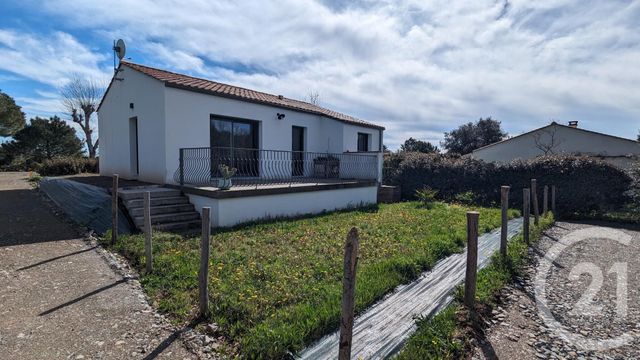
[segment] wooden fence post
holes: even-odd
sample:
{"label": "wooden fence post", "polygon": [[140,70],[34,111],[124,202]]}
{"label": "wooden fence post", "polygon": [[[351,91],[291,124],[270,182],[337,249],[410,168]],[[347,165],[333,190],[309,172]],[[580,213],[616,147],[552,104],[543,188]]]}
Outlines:
{"label": "wooden fence post", "polygon": [[510,186],[501,186],[501,204],[502,206],[501,219],[502,222],[501,231],[500,253],[503,257],[507,256],[507,240],[508,224],[507,226],[508,220],[508,210],[509,194]]}
{"label": "wooden fence post", "polygon": [[523,191],[523,238],[526,244],[529,244],[529,240],[530,210],[530,203],[529,205],[530,197],[530,191],[527,187]]}
{"label": "wooden fence post", "polygon": [[476,288],[477,270],[478,231],[479,212],[467,212],[467,257],[465,282],[464,303],[469,310],[473,312],[475,308],[474,308]]}
{"label": "wooden fence post", "polygon": [[348,233],[345,246],[344,263],[343,284],[342,305],[340,327],[339,352],[339,360],[351,360],[352,335],[354,318],[354,302],[356,282],[356,272],[358,257],[359,237],[357,229],[354,227]]}
{"label": "wooden fence post", "polygon": [[152,240],[152,235],[151,216],[150,212],[151,200],[151,193],[147,191],[144,194],[144,206],[143,210],[144,218],[145,245],[146,269],[147,273],[152,272],[153,268]]}
{"label": "wooden fence post", "polygon": [[199,281],[199,308],[201,317],[205,317],[208,313],[208,304],[209,300],[208,289],[208,276],[210,248],[210,207],[202,207],[202,230],[201,245],[200,258]]}
{"label": "wooden fence post", "polygon": [[112,198],[112,228],[111,245],[114,245],[116,243],[118,235],[118,189],[119,175],[114,173],[113,177]]}
{"label": "wooden fence post", "polygon": [[531,196],[533,208],[534,216],[534,224],[537,225],[539,224],[539,208],[538,204],[537,187],[537,180],[535,179],[531,179]]}
{"label": "wooden fence post", "polygon": [[543,189],[543,211],[542,213],[545,217],[548,211],[548,185],[545,185]]}
{"label": "wooden fence post", "polygon": [[556,187],[557,186],[553,185],[551,187],[551,209],[553,213],[555,219],[556,216],[557,218],[556,209]]}

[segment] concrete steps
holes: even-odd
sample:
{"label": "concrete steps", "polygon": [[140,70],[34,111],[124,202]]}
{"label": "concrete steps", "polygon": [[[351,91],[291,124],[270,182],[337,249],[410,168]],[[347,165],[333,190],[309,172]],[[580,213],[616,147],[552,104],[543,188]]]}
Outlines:
{"label": "concrete steps", "polygon": [[[190,204],[189,199],[185,196],[179,196],[177,197],[169,197],[151,198],[151,207],[157,206],[176,205],[186,204]],[[126,207],[137,208],[142,208],[144,204],[144,199],[133,199],[125,201]]]}
{"label": "concrete steps", "polygon": [[135,225],[139,230],[143,230],[144,224],[144,193],[148,191],[151,196],[150,210],[151,216],[151,222],[154,229],[166,231],[181,231],[196,228],[201,225],[200,216],[187,197],[181,194],[179,190],[171,189],[160,187],[138,187],[119,190],[119,196],[126,208]]}
{"label": "concrete steps", "polygon": [[[154,206],[152,201],[150,209],[150,213],[153,217],[153,215],[169,214],[176,213],[189,212],[196,211],[193,205],[189,203],[183,204],[170,204],[166,205]],[[129,213],[133,218],[140,217],[144,217],[144,210],[142,206],[131,209]]]}

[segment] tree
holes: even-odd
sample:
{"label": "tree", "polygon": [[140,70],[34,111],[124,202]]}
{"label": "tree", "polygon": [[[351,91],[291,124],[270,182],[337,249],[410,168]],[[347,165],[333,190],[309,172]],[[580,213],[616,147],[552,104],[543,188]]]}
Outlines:
{"label": "tree", "polygon": [[320,97],[319,92],[315,91],[309,91],[308,95],[306,100],[310,103],[314,105],[319,106],[319,99]]}
{"label": "tree", "polygon": [[84,133],[87,151],[90,158],[95,158],[97,152],[99,140],[97,138],[93,142],[93,135],[92,116],[96,111],[104,89],[95,81],[91,79],[85,79],[76,74],[72,78],[61,90],[62,101],[63,105],[70,115],[73,122],[79,125]]}
{"label": "tree", "polygon": [[83,146],[81,141],[76,135],[76,131],[69,125],[58,117],[54,117],[47,119],[37,117],[30,120],[29,124],[15,134],[12,141],[5,143],[0,146],[0,151],[2,154],[2,163],[6,164],[10,163],[17,158],[23,158],[27,164],[40,163],[45,160],[63,156],[81,156]]}
{"label": "tree", "polygon": [[13,136],[18,131],[24,127],[26,122],[24,113],[21,111],[21,107],[17,105],[12,97],[0,90],[0,136]]}
{"label": "tree", "polygon": [[429,142],[424,141],[415,139],[411,137],[405,141],[400,147],[400,151],[405,152],[411,152],[432,153],[438,153],[439,151],[438,147],[434,146]]}
{"label": "tree", "polygon": [[556,153],[557,147],[562,144],[562,140],[556,137],[557,126],[554,126],[550,129],[544,129],[533,133],[534,143],[537,148],[542,151],[543,155],[552,155]]}
{"label": "tree", "polygon": [[501,122],[500,122],[489,117],[485,119],[480,118],[475,124],[470,122],[459,127],[445,134],[445,139],[441,145],[451,153],[457,153],[462,155],[467,154],[478,148],[503,140],[508,134],[501,129]]}

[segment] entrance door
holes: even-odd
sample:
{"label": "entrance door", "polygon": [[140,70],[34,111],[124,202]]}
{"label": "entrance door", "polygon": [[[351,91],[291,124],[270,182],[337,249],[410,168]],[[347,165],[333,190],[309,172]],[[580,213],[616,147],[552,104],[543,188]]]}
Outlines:
{"label": "entrance door", "polygon": [[133,117],[129,119],[129,134],[130,156],[130,164],[131,174],[136,177],[139,173],[138,145],[138,124],[137,117]]}
{"label": "entrance door", "polygon": [[304,176],[304,152],[305,148],[304,143],[304,127],[292,126],[292,176]]}

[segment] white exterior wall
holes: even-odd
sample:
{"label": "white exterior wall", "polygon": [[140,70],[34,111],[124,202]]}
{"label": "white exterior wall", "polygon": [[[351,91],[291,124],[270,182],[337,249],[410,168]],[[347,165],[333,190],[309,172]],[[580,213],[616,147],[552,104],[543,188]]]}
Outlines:
{"label": "white exterior wall", "polygon": [[211,207],[211,221],[212,227],[227,227],[255,220],[313,214],[334,210],[358,207],[364,205],[375,204],[377,200],[377,185],[368,187],[363,187],[292,193],[222,199],[215,199],[191,194],[187,194],[195,208],[201,214],[202,207]]}
{"label": "white exterior wall", "polygon": [[[541,133],[541,141],[549,144],[550,135],[543,131],[555,131],[555,141],[559,145],[553,150],[557,154],[578,155],[576,154],[597,156],[614,157],[636,155],[640,155],[640,143],[625,140],[605,135],[562,126],[550,126],[538,130],[534,132],[525,134],[494,145],[479,149],[470,154],[473,159],[480,159],[489,162],[506,162],[516,159],[529,159],[544,155],[542,151],[536,147],[534,133]],[[622,164],[627,162],[619,159],[611,159],[612,163]]]}
{"label": "white exterior wall", "polygon": [[[98,112],[100,174],[107,176],[118,174],[123,178],[162,183],[165,177],[164,108],[164,84],[152,78],[126,67],[122,67],[123,71],[119,72],[118,76],[122,81],[114,80]],[[137,116],[138,125],[138,150],[139,176],[135,174],[134,160],[135,144],[131,143],[129,118]],[[134,109],[130,109],[129,103],[134,103]]]}
{"label": "white exterior wall", "polygon": [[364,133],[369,134],[369,151],[374,152],[381,151],[380,146],[380,130],[371,128],[362,127],[354,125],[348,124],[344,124],[343,135],[343,152],[357,152],[358,138],[358,133]]}
{"label": "white exterior wall", "polygon": [[[349,125],[336,120],[316,115],[264,105],[173,88],[166,86],[165,95],[166,131],[166,183],[174,183],[173,177],[179,165],[179,149],[193,147],[210,147],[210,118],[211,114],[251,120],[259,122],[259,148],[265,150],[279,150],[292,151],[292,126],[300,126],[305,128],[305,151],[337,153],[357,150],[357,132],[371,133],[372,150],[377,151],[379,142],[379,130]],[[278,121],[276,113],[285,113],[285,118]],[[349,135],[342,134],[349,131]],[[348,139],[349,145],[344,141]]]}

